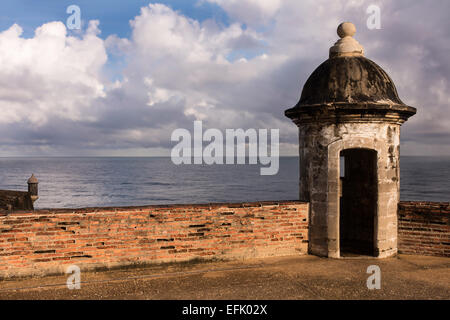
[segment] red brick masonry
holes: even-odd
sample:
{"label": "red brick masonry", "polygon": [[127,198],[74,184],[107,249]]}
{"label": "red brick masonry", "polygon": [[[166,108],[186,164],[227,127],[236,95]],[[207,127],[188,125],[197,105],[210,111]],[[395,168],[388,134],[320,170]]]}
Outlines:
{"label": "red brick masonry", "polygon": [[[308,242],[308,203],[296,202],[259,202],[257,203],[156,206],[124,208],[101,208],[26,212],[0,215],[0,278],[6,277],[63,273],[68,265],[76,264],[84,270],[106,267],[112,267],[203,259],[224,259],[228,260],[306,254]],[[400,202],[398,211],[399,253],[445,256],[450,256],[450,203]]]}
{"label": "red brick masonry", "polygon": [[308,204],[300,202],[260,202],[256,203],[158,206],[145,207],[39,211],[19,213],[0,216],[0,277],[55,274],[65,272],[68,265],[76,264],[83,270],[98,268],[192,260],[196,258],[207,259],[238,259],[301,254],[307,254],[308,238]]}
{"label": "red brick masonry", "polygon": [[399,204],[398,217],[398,245],[400,253],[441,256],[450,257],[450,203],[412,202],[402,202]]}

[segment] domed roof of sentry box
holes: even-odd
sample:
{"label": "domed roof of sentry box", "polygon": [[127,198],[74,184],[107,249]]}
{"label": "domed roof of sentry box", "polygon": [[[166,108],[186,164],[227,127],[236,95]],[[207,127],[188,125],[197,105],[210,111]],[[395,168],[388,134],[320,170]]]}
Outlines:
{"label": "domed roof of sentry box", "polygon": [[305,84],[298,104],[293,108],[286,111],[286,115],[290,118],[298,118],[299,114],[309,110],[308,113],[314,112],[310,108],[327,106],[342,111],[347,110],[354,114],[358,111],[365,113],[376,110],[384,113],[389,110],[398,111],[404,120],[416,113],[416,109],[405,105],[399,97],[393,81],[383,69],[374,62],[364,57],[364,48],[352,37],[356,32],[355,26],[351,23],[345,22],[338,27],[338,34],[341,38],[330,50],[330,58],[319,66],[311,75]]}
{"label": "domed roof of sentry box", "polygon": [[30,184],[34,184],[32,183],[36,184],[38,183],[38,179],[35,177],[34,172],[31,177],[28,179],[27,183]]}

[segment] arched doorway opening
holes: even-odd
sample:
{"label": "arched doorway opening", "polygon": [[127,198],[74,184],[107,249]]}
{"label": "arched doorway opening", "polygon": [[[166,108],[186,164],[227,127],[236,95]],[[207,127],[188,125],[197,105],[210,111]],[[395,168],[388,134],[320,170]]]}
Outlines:
{"label": "arched doorway opening", "polygon": [[341,152],[341,167],[340,208],[339,230],[340,240],[340,257],[360,255],[375,256],[374,246],[375,242],[375,222],[377,211],[378,188],[377,173],[377,153],[375,150],[363,149],[348,149]]}

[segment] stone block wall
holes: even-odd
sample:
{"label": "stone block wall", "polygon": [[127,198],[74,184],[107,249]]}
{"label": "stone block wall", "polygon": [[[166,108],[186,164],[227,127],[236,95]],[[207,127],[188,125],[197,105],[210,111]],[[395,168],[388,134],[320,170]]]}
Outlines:
{"label": "stone block wall", "polygon": [[398,217],[398,231],[399,253],[440,256],[450,257],[450,203],[414,202],[402,202],[399,204]]}
{"label": "stone block wall", "polygon": [[24,212],[0,216],[0,278],[19,276],[59,274],[64,272],[69,265],[77,265],[83,270],[183,261],[195,259],[221,259],[228,260],[307,254],[308,238],[308,203],[296,202],[259,202],[257,203],[160,206],[125,208],[110,208]]}

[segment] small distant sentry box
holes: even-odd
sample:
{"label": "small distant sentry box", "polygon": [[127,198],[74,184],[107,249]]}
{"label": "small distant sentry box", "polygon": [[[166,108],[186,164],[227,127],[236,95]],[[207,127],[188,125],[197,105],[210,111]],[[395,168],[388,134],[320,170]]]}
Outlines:
{"label": "small distant sentry box", "polygon": [[38,198],[38,179],[33,175],[27,180],[28,186],[28,192],[22,191],[0,190],[0,212],[6,213],[21,210],[34,210],[34,203]]}

